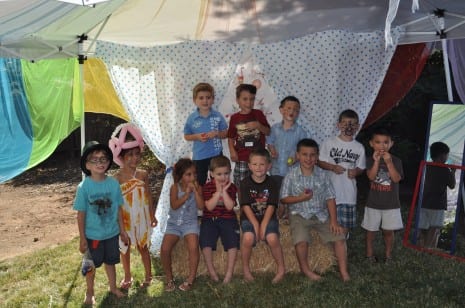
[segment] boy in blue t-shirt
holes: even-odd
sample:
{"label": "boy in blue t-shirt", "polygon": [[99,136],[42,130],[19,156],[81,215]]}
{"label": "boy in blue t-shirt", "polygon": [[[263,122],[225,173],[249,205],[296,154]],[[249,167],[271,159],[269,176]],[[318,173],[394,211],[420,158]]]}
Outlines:
{"label": "boy in blue t-shirt", "polygon": [[227,135],[227,124],[222,114],[212,109],[214,98],[214,89],[209,83],[198,83],[193,90],[193,100],[197,108],[187,119],[184,128],[184,138],[188,141],[193,141],[193,159],[197,172],[197,180],[202,187],[206,182],[210,160],[214,157],[222,155],[222,143],[221,139],[225,139]]}
{"label": "boy in blue t-shirt", "polygon": [[306,131],[296,122],[300,112],[300,102],[295,96],[286,96],[280,103],[279,109],[282,116],[282,121],[273,125],[271,128],[270,136],[267,137],[267,146],[270,151],[272,159],[272,167],[270,173],[273,175],[278,175],[283,177],[287,174],[289,167],[293,166],[296,161],[296,146],[299,141],[307,137],[308,137]]}
{"label": "boy in blue t-shirt", "polygon": [[[119,240],[119,235],[124,243],[128,244],[128,237],[123,226],[122,211],[123,200],[120,186],[117,180],[106,175],[112,161],[112,153],[109,147],[94,141],[90,141],[85,145],[81,159],[81,169],[86,176],[84,180],[78,185],[74,202],[73,209],[78,211],[77,220],[80,238],[79,251],[90,255],[96,268],[100,267],[104,262],[111,293],[119,298],[125,296],[116,286],[116,275],[115,264],[120,263]],[[95,304],[94,290],[95,270],[91,270],[85,274],[87,287],[84,304],[89,305]]]}

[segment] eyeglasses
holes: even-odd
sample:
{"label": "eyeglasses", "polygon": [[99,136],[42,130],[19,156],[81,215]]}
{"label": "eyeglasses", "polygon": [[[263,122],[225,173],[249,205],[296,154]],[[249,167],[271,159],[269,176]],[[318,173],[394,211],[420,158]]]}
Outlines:
{"label": "eyeglasses", "polygon": [[96,164],[94,165],[101,163],[101,164],[105,164],[109,162],[110,160],[106,157],[102,157],[97,159],[91,159],[86,161],[92,164]]}

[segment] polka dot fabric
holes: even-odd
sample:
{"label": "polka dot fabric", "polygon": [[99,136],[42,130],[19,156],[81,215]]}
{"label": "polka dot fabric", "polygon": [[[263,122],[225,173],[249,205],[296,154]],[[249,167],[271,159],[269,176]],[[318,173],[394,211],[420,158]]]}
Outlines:
{"label": "polka dot fabric", "polygon": [[[111,78],[117,93],[130,118],[143,132],[144,139],[160,161],[167,166],[172,166],[180,157],[191,157],[191,144],[183,139],[183,128],[188,115],[194,111],[195,107],[192,96],[192,89],[198,82],[208,82],[214,87],[217,97],[223,97],[230,82],[234,77],[236,66],[243,52],[244,45],[219,42],[193,41],[185,43],[147,48],[132,47],[105,42],[98,42],[96,53],[106,64],[109,70]],[[166,177],[158,204],[156,215],[160,225],[153,231],[151,251],[157,255],[160,247],[162,236],[166,227],[166,220],[169,208],[169,189],[172,183],[172,177],[170,172]]]}
{"label": "polka dot fabric", "polygon": [[[340,111],[350,107],[358,112],[362,122],[366,117],[382,83],[395,47],[384,48],[384,33],[351,33],[343,31],[327,31],[289,40],[268,44],[235,44],[223,42],[191,41],[178,44],[145,48],[128,46],[98,41],[96,53],[107,65],[114,86],[130,118],[143,132],[144,139],[159,160],[171,167],[180,157],[190,156],[191,146],[183,139],[183,126],[188,116],[194,109],[192,98],[192,88],[199,82],[209,82],[216,90],[215,108],[222,100],[236,75],[237,67],[244,52],[251,50],[256,64],[260,67],[269,85],[279,100],[288,95],[299,97],[302,103],[299,121],[314,138],[319,142],[335,134],[335,122]],[[169,207],[169,189],[173,181],[169,172],[163,186],[156,213],[159,224],[153,233],[151,251],[158,254],[166,224]],[[394,43],[398,39],[400,31],[396,28],[393,32]]]}
{"label": "polka dot fabric", "polygon": [[[362,123],[369,112],[384,78],[394,51],[396,47],[385,48],[383,32],[367,33],[354,33],[343,31],[326,31],[303,37],[275,43],[251,46],[256,60],[267,77],[267,80],[280,99],[288,95],[293,95],[301,100],[300,122],[317,142],[321,142],[327,138],[336,134],[336,122],[339,113],[345,109],[351,108],[358,112]],[[400,32],[396,30],[393,34],[396,43]]]}

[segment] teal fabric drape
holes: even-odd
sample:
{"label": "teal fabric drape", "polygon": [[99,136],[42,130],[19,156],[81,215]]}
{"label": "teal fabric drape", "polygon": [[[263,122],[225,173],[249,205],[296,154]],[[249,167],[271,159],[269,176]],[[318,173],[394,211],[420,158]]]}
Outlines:
{"label": "teal fabric drape", "polygon": [[0,113],[0,143],[0,183],[20,173],[26,169],[28,165],[32,147],[33,132],[25,94],[21,69],[21,62],[17,59],[0,58],[0,100],[1,104]]}

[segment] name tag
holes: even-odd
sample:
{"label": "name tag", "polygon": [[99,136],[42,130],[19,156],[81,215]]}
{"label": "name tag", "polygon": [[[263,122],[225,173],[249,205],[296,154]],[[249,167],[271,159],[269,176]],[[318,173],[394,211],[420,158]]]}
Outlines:
{"label": "name tag", "polygon": [[254,142],[248,141],[250,142],[245,142],[245,147],[253,147],[254,146]]}

